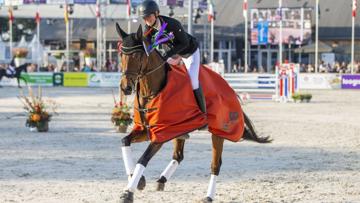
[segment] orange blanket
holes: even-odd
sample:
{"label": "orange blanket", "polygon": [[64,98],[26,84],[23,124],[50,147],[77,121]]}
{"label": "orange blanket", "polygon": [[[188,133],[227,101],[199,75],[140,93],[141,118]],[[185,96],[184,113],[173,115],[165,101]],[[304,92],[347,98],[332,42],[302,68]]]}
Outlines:
{"label": "orange blanket", "polygon": [[[202,113],[199,109],[192,91],[191,82],[186,70],[185,66],[173,66],[171,70],[168,74],[168,81],[166,87],[152,100],[147,105],[147,109],[155,109],[145,114],[150,128],[149,132],[149,137],[152,142],[165,142],[170,140],[185,133],[190,132],[203,126],[208,123],[209,131],[213,134],[235,142],[239,140],[242,136],[244,128],[244,122],[242,110],[239,102],[234,91],[221,76],[204,66],[200,67],[200,83],[203,89],[206,98],[207,112],[207,116]],[[141,121],[139,112],[134,109],[134,131],[144,130]],[[135,107],[137,107],[137,101],[135,98]]]}

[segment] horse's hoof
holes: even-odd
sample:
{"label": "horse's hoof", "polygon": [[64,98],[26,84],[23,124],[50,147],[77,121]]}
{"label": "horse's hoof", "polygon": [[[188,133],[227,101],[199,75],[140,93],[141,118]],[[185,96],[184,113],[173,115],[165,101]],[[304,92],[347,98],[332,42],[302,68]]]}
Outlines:
{"label": "horse's hoof", "polygon": [[200,203],[212,203],[213,201],[213,199],[209,197],[206,197],[197,202]]}
{"label": "horse's hoof", "polygon": [[157,186],[156,191],[164,191],[165,184],[166,183],[158,182]]}
{"label": "horse's hoof", "polygon": [[134,193],[128,190],[125,190],[120,197],[120,199],[119,203],[133,203],[134,199],[133,201],[133,197]]}
{"label": "horse's hoof", "polygon": [[140,179],[138,184],[137,187],[138,190],[144,190],[144,189],[146,185],[146,180],[144,176],[143,175]]}

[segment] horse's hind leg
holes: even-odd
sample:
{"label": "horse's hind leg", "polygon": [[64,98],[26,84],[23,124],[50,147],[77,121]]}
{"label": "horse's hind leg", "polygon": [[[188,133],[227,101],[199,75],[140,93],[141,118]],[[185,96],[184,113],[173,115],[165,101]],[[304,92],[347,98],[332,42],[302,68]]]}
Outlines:
{"label": "horse's hind leg", "polygon": [[125,191],[123,193],[120,198],[120,202],[125,203],[132,203],[133,201],[133,194],[139,182],[141,177],[142,177],[146,167],[151,158],[158,152],[162,145],[162,143],[150,143],[150,144],[136,165],[132,176],[127,186]]}
{"label": "horse's hind leg", "polygon": [[[135,168],[135,164],[132,157],[131,146],[130,148],[131,143],[142,142],[147,140],[147,137],[145,133],[136,131],[137,132],[130,132],[132,133],[126,136],[122,139],[122,155],[126,172],[129,182]],[[139,190],[143,190],[144,189],[146,185],[146,181],[144,176],[142,176],[139,182],[138,188]]]}
{"label": "horse's hind leg", "polygon": [[163,191],[165,186],[165,184],[170,178],[175,171],[182,160],[183,160],[184,156],[184,149],[185,139],[181,139],[177,138],[173,140],[174,147],[173,156],[173,160],[172,160],[161,174],[159,179],[157,181],[158,183],[156,191]]}
{"label": "horse's hind leg", "polygon": [[223,148],[224,138],[219,137],[214,135],[212,135],[212,156],[211,171],[211,175],[206,197],[200,201],[204,203],[212,202],[214,198],[215,194],[216,186],[216,179],[219,174],[222,162],[222,154]]}

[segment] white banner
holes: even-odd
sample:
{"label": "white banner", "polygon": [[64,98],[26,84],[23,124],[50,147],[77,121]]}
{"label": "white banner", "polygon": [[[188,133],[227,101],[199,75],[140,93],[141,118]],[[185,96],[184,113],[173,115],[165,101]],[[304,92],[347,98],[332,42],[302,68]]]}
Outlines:
{"label": "white banner", "polygon": [[118,87],[120,83],[121,75],[120,73],[88,73],[88,85],[91,87]]}
{"label": "white banner", "polygon": [[74,4],[74,0],[52,0],[47,0],[47,4],[66,4],[66,1],[69,3],[67,4]]}
{"label": "white banner", "polygon": [[8,6],[15,6],[22,5],[23,4],[23,0],[5,0],[5,5]]}
{"label": "white banner", "polygon": [[307,74],[301,73],[300,75],[299,88],[302,89],[340,89],[341,87],[341,79],[339,75],[335,74]]}

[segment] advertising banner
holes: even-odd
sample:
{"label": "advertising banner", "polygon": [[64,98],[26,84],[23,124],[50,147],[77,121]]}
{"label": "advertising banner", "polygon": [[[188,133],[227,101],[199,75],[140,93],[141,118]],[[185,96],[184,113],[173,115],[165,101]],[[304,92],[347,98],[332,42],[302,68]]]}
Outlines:
{"label": "advertising banner", "polygon": [[23,4],[23,0],[5,0],[5,5],[8,6],[15,6],[22,5]]}
{"label": "advertising banner", "polygon": [[54,73],[53,76],[53,86],[63,86],[64,82],[64,78],[63,73]]}
{"label": "advertising banner", "polygon": [[70,4],[74,4],[74,0],[46,0],[47,4],[55,4],[62,5],[67,3]]}
{"label": "advertising banner", "polygon": [[110,2],[109,0],[110,4],[126,4],[127,2],[127,0],[110,0]]}
{"label": "advertising banner", "polygon": [[342,89],[360,89],[360,75],[342,75],[341,86]]}
{"label": "advertising banner", "polygon": [[88,73],[88,83],[90,87],[119,87],[121,76],[121,74],[119,73]]}
{"label": "advertising banner", "polygon": [[64,73],[63,76],[63,85],[66,87],[87,87],[88,85],[88,74],[86,73],[72,73],[68,72],[70,73]]}
{"label": "advertising banner", "polygon": [[259,35],[261,34],[259,31],[259,24],[263,22],[268,22],[267,43],[275,45],[279,43],[280,39],[280,23],[281,21],[283,26],[282,37],[282,42],[286,44],[307,44],[311,39],[311,30],[312,8],[284,8],[280,9],[276,8],[262,8],[260,9],[251,9],[250,14],[251,44],[257,45],[259,41]]}
{"label": "advertising banner", "polygon": [[96,4],[96,1],[98,0],[74,0],[74,3],[77,4]]}
{"label": "advertising banner", "polygon": [[266,21],[261,21],[259,22],[258,23],[258,44],[262,44],[263,45],[267,44],[268,40],[268,22]]}
{"label": "advertising banner", "polygon": [[46,4],[46,0],[23,0],[23,3],[26,4]]}
{"label": "advertising banner", "polygon": [[300,74],[299,88],[302,89],[340,89],[341,87],[341,79],[340,75],[336,74],[307,74],[304,73]]}
{"label": "advertising banner", "polygon": [[53,73],[25,73],[21,76],[27,81],[28,85],[32,85],[49,86],[53,86]]}

